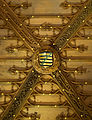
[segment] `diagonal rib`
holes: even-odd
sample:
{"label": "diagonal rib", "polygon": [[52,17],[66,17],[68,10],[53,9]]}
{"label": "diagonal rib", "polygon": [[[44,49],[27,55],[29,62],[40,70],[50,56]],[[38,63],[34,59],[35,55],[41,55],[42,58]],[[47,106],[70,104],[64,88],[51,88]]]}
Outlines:
{"label": "diagonal rib", "polygon": [[27,47],[31,49],[32,51],[33,49],[32,48],[36,49],[35,48],[37,49],[39,46],[39,45],[36,40],[34,36],[32,35],[31,31],[28,30],[25,24],[23,24],[23,23],[17,16],[12,9],[8,6],[7,2],[3,1],[5,0],[0,0],[0,13],[3,19],[6,20],[7,23],[12,27],[15,32],[24,42],[26,46]]}
{"label": "diagonal rib", "polygon": [[30,95],[31,93],[32,95],[33,89],[35,86],[37,82],[38,74],[33,68],[29,73],[27,77],[16,94],[7,108],[4,112],[0,120],[14,120],[15,118],[18,114],[21,109]]}
{"label": "diagonal rib", "polygon": [[74,109],[80,119],[81,120],[92,120],[92,117],[89,112],[88,109],[82,99],[80,98],[72,85],[70,80],[69,80],[67,75],[62,71],[63,72],[59,71],[54,72],[53,74],[55,77],[58,85],[60,89],[63,93],[67,99],[70,104]]}
{"label": "diagonal rib", "polygon": [[83,7],[78,13],[71,21],[70,24],[69,23],[66,27],[56,40],[56,43],[57,49],[61,48],[62,49],[66,46],[69,41],[79,29],[85,22],[92,13],[92,0],[88,0],[86,4],[85,2],[85,5]]}

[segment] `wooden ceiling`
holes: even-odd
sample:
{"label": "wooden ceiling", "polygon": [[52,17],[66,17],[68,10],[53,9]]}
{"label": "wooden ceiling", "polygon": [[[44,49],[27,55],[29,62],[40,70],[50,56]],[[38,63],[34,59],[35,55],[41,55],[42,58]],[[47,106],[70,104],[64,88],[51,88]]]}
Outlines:
{"label": "wooden ceiling", "polygon": [[29,120],[27,119],[36,120],[91,120],[92,118],[92,57],[92,0],[53,0],[55,1],[49,0],[30,0],[0,0],[0,120]]}

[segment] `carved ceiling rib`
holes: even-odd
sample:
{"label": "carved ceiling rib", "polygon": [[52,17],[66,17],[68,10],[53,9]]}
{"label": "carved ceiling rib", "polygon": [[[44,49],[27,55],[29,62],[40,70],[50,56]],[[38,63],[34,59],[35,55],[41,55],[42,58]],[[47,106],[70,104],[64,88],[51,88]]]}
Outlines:
{"label": "carved ceiling rib", "polygon": [[80,97],[79,95],[78,97],[78,95],[74,89],[72,85],[70,80],[67,80],[69,79],[65,77],[68,77],[68,73],[67,76],[65,73],[65,76],[63,70],[62,72],[60,71],[56,71],[52,74],[54,78],[56,78],[58,86],[60,87],[61,91],[63,91],[63,92],[66,97],[68,101],[72,106],[76,112],[80,119],[81,120],[91,120],[92,118],[92,117],[88,111],[87,107],[86,106]]}
{"label": "carved ceiling rib", "polygon": [[33,68],[29,73],[25,80],[18,91],[14,98],[12,100],[8,108],[6,109],[1,118],[1,120],[11,120],[9,119],[13,120],[15,116],[16,115],[17,115],[20,110],[29,96],[32,92],[35,85],[36,85],[38,76],[39,75]]}
{"label": "carved ceiling rib", "polygon": [[[2,115],[1,119],[4,120],[11,120],[15,119],[25,103],[25,102],[33,91],[33,89],[37,82],[37,78],[39,77],[39,73],[32,69],[29,73],[28,75],[23,82],[23,83],[15,96],[12,100],[10,104],[7,108]],[[63,92],[71,106],[73,107],[80,119],[81,120],[91,120],[92,118],[92,117],[88,111],[82,99],[78,96],[71,83],[72,82],[68,80],[68,74],[64,74],[64,72],[62,71],[56,71],[51,75],[55,78],[56,78],[58,86],[59,86],[61,91]],[[30,32],[24,24],[23,21],[20,20],[14,12],[4,0],[0,0],[0,7],[1,11],[0,12],[2,16],[11,27],[24,42],[25,45],[32,51],[40,47],[35,38]],[[59,50],[63,48],[73,36],[77,31],[84,23],[87,18],[92,11],[92,1],[90,0],[88,0],[88,2],[84,4],[84,7],[71,21],[70,25],[67,25],[65,29],[56,40],[57,51],[59,49]],[[0,57],[0,60],[21,60],[26,60],[31,59],[30,57],[26,58],[28,57],[15,57]],[[82,60],[86,59],[81,57],[81,58],[68,57],[64,59],[71,59],[75,60],[76,59],[82,59]],[[16,69],[20,71],[23,71],[24,68],[21,68],[17,67]],[[13,78],[12,83],[14,80]],[[60,53],[59,52],[59,51],[56,52]],[[67,75],[67,79],[66,77]],[[7,81],[6,79],[5,81]],[[53,46],[52,47],[53,49]],[[87,59],[88,61],[88,58]],[[44,72],[43,73],[44,75]]]}
{"label": "carved ceiling rib", "polygon": [[24,42],[27,47],[33,51],[33,49],[37,48],[36,49],[40,46],[39,45],[32,34],[22,22],[13,11],[9,6],[4,0],[0,0],[0,13],[4,20],[6,20],[6,21],[12,28],[16,33]]}
{"label": "carved ceiling rib", "polygon": [[58,49],[59,47],[60,49],[64,48],[69,41],[75,34],[79,29],[85,22],[88,18],[89,16],[92,12],[92,1],[90,0],[88,0],[87,3],[84,4],[82,9],[81,9],[79,13],[78,11],[78,14],[74,16],[75,17],[71,20],[70,24],[68,24],[61,34],[60,33],[59,38],[58,36],[55,43]]}
{"label": "carved ceiling rib", "polygon": [[[68,77],[68,73],[67,75],[65,74],[64,76],[63,71],[61,72],[62,71],[58,72],[60,71],[55,71],[53,74],[53,78],[54,76],[57,80],[57,82],[60,87],[61,91],[63,91],[64,94],[69,102],[75,110],[77,114],[81,120],[91,120],[92,118],[92,117],[89,112],[87,108],[82,99],[78,96],[71,83],[66,77]],[[84,23],[86,19],[87,21],[88,16],[92,13],[92,1],[90,0],[83,6],[83,8],[74,18],[73,20],[72,18],[70,25],[69,23],[63,32],[62,32],[56,40],[55,45],[58,47],[56,48],[60,50],[64,47],[65,47],[68,42],[79,29]]]}

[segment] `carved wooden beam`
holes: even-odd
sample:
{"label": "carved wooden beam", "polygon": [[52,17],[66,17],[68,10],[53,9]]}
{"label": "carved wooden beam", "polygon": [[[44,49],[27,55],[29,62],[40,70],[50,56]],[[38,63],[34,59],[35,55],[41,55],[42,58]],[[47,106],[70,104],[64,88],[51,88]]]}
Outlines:
{"label": "carved wooden beam", "polygon": [[22,23],[22,22],[14,12],[4,0],[0,0],[0,13],[3,19],[6,20],[6,21],[12,28],[16,33],[24,42],[27,47],[33,51],[33,48],[37,48],[36,49],[39,47],[39,43],[36,42],[38,41],[36,41],[34,36],[32,35],[31,31],[28,30],[25,24]]}
{"label": "carved wooden beam", "polygon": [[16,116],[19,112],[23,106],[27,99],[30,95],[32,93],[33,89],[37,82],[37,79],[39,74],[33,69],[32,69],[31,73],[30,71],[27,77],[18,91],[12,100],[10,104],[7,108],[2,115],[0,119],[3,120],[14,120]]}
{"label": "carved wooden beam", "polygon": [[70,25],[69,23],[66,27],[56,40],[55,45],[56,43],[57,49],[61,48],[60,49],[64,48],[69,41],[75,34],[79,29],[85,22],[88,18],[90,14],[91,16],[92,12],[92,0],[88,0],[88,1],[86,4],[85,3],[83,7],[75,17],[71,20]]}
{"label": "carved wooden beam", "polygon": [[78,116],[79,116],[80,120],[92,120],[92,117],[89,112],[86,106],[83,101],[80,97],[79,95],[78,97],[78,95],[74,89],[72,85],[70,80],[68,78],[68,73],[67,75],[62,71],[57,71],[59,70],[56,71],[52,74],[54,78],[56,78],[58,86],[59,86],[63,93],[66,97],[71,106],[73,107]]}

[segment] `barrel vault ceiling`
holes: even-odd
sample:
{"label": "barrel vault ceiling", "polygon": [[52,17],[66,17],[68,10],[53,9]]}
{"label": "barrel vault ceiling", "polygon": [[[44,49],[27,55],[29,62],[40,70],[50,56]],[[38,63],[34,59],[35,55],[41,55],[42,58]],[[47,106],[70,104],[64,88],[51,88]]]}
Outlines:
{"label": "barrel vault ceiling", "polygon": [[62,120],[92,120],[92,0],[0,0],[0,120]]}

